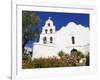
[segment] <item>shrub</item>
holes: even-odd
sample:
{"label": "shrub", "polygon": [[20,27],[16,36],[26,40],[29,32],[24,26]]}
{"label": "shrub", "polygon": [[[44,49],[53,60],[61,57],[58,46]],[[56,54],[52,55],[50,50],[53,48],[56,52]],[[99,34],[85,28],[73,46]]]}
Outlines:
{"label": "shrub", "polygon": [[33,66],[33,61],[30,59],[26,59],[28,60],[22,60],[22,68],[24,69],[28,68],[32,68]]}
{"label": "shrub", "polygon": [[55,57],[50,58],[52,57],[48,58],[41,58],[35,59],[33,60],[34,68],[47,68],[50,67],[48,68],[53,67],[63,67],[64,65],[64,63],[59,59]]}
{"label": "shrub", "polygon": [[[24,69],[29,68],[27,69],[32,68],[43,68],[58,67],[65,67],[80,66],[89,66],[89,52],[87,56],[84,55],[81,51],[73,52],[71,53],[73,54],[66,54],[62,51],[58,51],[60,52],[58,54],[60,58],[55,57],[41,58],[43,57],[39,58],[34,58],[34,60],[30,60],[32,59],[26,56],[23,57],[22,64],[22,68]],[[86,63],[80,63],[80,61],[82,58],[86,58]]]}
{"label": "shrub", "polygon": [[[89,59],[88,60],[89,56],[86,57],[81,51],[77,51],[73,49],[73,51],[71,51],[70,55],[68,54],[66,54],[63,58],[64,61],[67,66],[85,66],[90,62],[88,61]],[[79,64],[81,63],[79,61],[83,58],[87,58],[87,64],[83,63]]]}
{"label": "shrub", "polygon": [[81,56],[79,57],[83,58],[86,56],[80,51],[78,51],[77,54],[77,56]]}
{"label": "shrub", "polygon": [[72,55],[66,54],[63,58],[64,61],[67,66],[77,66],[78,64],[78,62],[77,57]]}
{"label": "shrub", "polygon": [[58,52],[58,55],[60,58],[64,56],[65,54],[62,50]]}
{"label": "shrub", "polygon": [[90,64],[89,52],[88,53],[86,57],[86,65],[89,66]]}

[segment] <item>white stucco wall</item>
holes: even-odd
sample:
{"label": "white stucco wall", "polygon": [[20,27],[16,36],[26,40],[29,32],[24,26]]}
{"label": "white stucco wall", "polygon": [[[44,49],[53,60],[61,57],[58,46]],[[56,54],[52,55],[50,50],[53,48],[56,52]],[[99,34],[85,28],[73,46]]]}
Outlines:
{"label": "white stucco wall", "polygon": [[[87,54],[89,51],[89,28],[83,27],[85,26],[75,24],[74,22],[72,22],[68,23],[65,27],[64,25],[60,30],[55,32],[51,34],[50,33],[46,34],[43,32],[44,30],[42,32],[40,35],[40,41],[38,43],[34,43],[33,52],[33,58],[32,56],[33,60],[35,58],[44,57],[48,57],[57,56],[58,57],[57,53],[62,50],[66,53],[70,53],[70,51],[74,48],[81,51],[85,54]],[[54,39],[52,40],[55,41],[51,44],[50,45],[49,39],[51,35]],[[47,38],[47,43],[45,44],[43,44],[43,37],[46,36]],[[74,36],[75,42],[76,43],[72,44],[72,36]],[[43,29],[45,28],[44,26]]]}

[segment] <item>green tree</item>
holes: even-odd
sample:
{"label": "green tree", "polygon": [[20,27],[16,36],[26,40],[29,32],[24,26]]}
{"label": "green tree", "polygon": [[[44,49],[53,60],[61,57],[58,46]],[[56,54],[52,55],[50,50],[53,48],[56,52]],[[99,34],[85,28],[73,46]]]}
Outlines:
{"label": "green tree", "polygon": [[89,66],[90,64],[90,58],[89,51],[86,57],[86,65]]}
{"label": "green tree", "polygon": [[36,15],[36,12],[30,11],[22,11],[22,48],[24,52],[24,47],[27,43],[29,41],[33,39],[31,38],[38,38],[40,33],[40,31],[38,25],[39,20],[39,16]]}
{"label": "green tree", "polygon": [[77,54],[77,56],[81,57],[79,58],[84,58],[86,56],[80,51],[78,51]]}
{"label": "green tree", "polygon": [[58,56],[62,58],[65,54],[62,50],[58,52]]}

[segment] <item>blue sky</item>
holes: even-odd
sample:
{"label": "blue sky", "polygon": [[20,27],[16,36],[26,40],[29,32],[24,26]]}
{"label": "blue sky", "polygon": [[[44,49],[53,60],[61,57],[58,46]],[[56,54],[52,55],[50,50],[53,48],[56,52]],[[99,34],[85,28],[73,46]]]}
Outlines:
{"label": "blue sky", "polygon": [[[44,26],[45,22],[48,18],[49,17],[51,17],[52,21],[53,19],[54,24],[56,27],[56,31],[60,29],[62,26],[66,26],[69,22],[75,22],[76,24],[80,24],[84,26],[85,27],[89,27],[89,18],[90,20],[89,14],[77,13],[65,13],[51,12],[36,12],[37,16],[39,16],[40,20],[38,24],[38,25],[40,28],[41,31],[43,26]],[[33,44],[32,45],[33,41],[29,41],[26,45],[28,47],[32,48]]]}
{"label": "blue sky", "polygon": [[80,24],[86,27],[89,27],[89,14],[77,13],[65,13],[51,12],[37,12],[37,15],[40,17],[39,26],[42,30],[43,25],[44,27],[45,21],[49,18],[47,17],[51,17],[51,19],[53,20],[55,27],[56,25],[56,30],[59,30],[62,26],[66,26],[69,22],[75,22],[76,24]]}

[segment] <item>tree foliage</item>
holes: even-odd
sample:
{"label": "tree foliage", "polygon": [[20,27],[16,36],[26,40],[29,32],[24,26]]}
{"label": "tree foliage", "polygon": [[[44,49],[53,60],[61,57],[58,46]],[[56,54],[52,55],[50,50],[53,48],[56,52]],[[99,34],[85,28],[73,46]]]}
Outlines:
{"label": "tree foliage", "polygon": [[36,15],[36,12],[30,11],[22,11],[22,24],[23,28],[32,27],[30,26],[38,24],[39,17]]}
{"label": "tree foliage", "polygon": [[39,16],[37,16],[36,12],[30,11],[22,11],[22,43],[23,41],[22,45],[23,51],[24,49],[25,44],[26,45],[28,41],[32,40],[32,38],[38,38],[39,36],[40,31],[38,25],[39,20]]}

